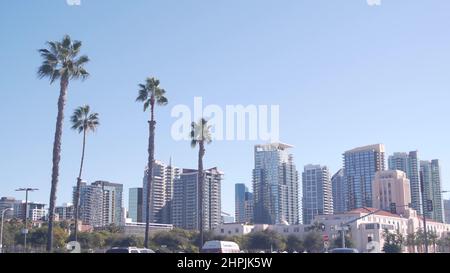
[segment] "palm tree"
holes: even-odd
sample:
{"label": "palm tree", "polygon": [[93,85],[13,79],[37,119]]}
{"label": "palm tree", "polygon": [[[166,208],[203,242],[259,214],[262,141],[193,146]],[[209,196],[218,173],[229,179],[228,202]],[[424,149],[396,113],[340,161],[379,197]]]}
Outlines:
{"label": "palm tree", "polygon": [[436,231],[432,230],[434,231],[429,232],[428,237],[429,241],[433,246],[434,253],[436,253],[436,245],[439,238],[439,237]]}
{"label": "palm tree", "polygon": [[58,102],[58,111],[56,123],[56,128],[54,137],[52,167],[51,187],[49,207],[49,213],[47,241],[47,251],[51,252],[53,247],[53,227],[56,198],[56,193],[58,184],[59,170],[59,166],[61,155],[61,143],[65,104],[66,104],[69,81],[79,79],[85,80],[89,74],[85,69],[84,66],[90,59],[85,55],[78,57],[82,44],[80,41],[72,41],[68,35],[65,35],[61,42],[56,41],[52,42],[47,42],[48,49],[40,49],[39,52],[43,59],[43,63],[39,68],[37,73],[39,78],[49,78],[51,84],[57,80],[60,80],[60,92]]}
{"label": "palm tree", "polygon": [[412,253],[415,253],[415,247],[417,242],[416,238],[416,234],[414,233],[409,233],[411,234],[407,234],[406,241],[406,247],[407,245],[410,251],[412,248]]}
{"label": "palm tree", "polygon": [[155,128],[156,124],[154,112],[155,106],[156,104],[161,105],[167,105],[168,101],[165,95],[166,91],[159,86],[160,81],[154,78],[147,78],[145,84],[139,84],[139,93],[136,102],[144,102],[144,113],[149,107],[150,109],[149,133],[148,152],[147,177],[147,188],[146,195],[147,193],[146,204],[146,225],[144,245],[147,249],[149,246],[149,234],[150,212],[151,189],[153,176],[154,150]]}
{"label": "palm tree", "polygon": [[198,145],[199,149],[198,156],[198,201],[198,224],[200,235],[199,246],[199,250],[201,250],[203,246],[204,231],[203,220],[203,185],[204,177],[203,162],[203,158],[206,152],[205,148],[205,144],[209,144],[212,142],[211,131],[211,127],[208,123],[208,121],[202,118],[198,123],[193,122],[191,126],[191,147],[194,148]]}
{"label": "palm tree", "polygon": [[72,127],[73,130],[77,130],[79,133],[83,133],[83,139],[81,160],[79,174],[77,178],[77,182],[75,196],[75,202],[74,206],[75,210],[75,221],[74,240],[77,241],[78,230],[79,208],[80,194],[80,190],[82,178],[82,173],[84,161],[85,154],[86,138],[88,132],[90,131],[94,132],[100,124],[99,122],[98,113],[90,113],[90,105],[85,105],[76,109],[71,117]]}

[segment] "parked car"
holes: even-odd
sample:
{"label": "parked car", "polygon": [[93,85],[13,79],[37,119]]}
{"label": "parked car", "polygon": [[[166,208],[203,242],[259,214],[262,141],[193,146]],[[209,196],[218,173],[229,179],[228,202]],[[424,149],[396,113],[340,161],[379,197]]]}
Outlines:
{"label": "parked car", "polygon": [[336,248],[331,250],[330,249],[329,253],[358,253],[360,252],[356,249],[352,248]]}
{"label": "parked car", "polygon": [[133,247],[115,247],[106,251],[106,253],[155,253],[153,250],[149,249]]}

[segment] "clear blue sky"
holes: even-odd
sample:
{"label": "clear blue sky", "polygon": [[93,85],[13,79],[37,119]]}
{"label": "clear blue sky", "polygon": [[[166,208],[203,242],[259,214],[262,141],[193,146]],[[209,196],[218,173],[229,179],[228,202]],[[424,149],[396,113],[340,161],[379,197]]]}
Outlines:
{"label": "clear blue sky", "polygon": [[[101,116],[101,126],[96,134],[89,136],[84,178],[90,181],[100,179],[123,183],[126,189],[141,185],[147,154],[147,116],[135,101],[137,85],[150,75],[160,79],[170,101],[169,106],[157,110],[157,159],[168,161],[171,155],[176,166],[196,168],[197,151],[190,148],[189,143],[172,141],[169,131],[175,119],[170,116],[171,108],[178,104],[193,105],[193,96],[203,96],[206,104],[279,104],[281,111],[281,140],[296,146],[293,151],[299,171],[308,163],[328,165],[333,173],[342,166],[342,152],[353,147],[384,142],[389,153],[419,149],[421,159],[442,159],[444,188],[449,189],[450,167],[449,123],[450,79],[450,2],[445,0],[382,0],[382,6],[369,7],[364,0],[270,0],[185,0],[148,1],[82,0],[80,6],[68,6],[65,0],[17,1],[2,1],[0,12],[0,121],[2,126],[0,168],[0,196],[24,197],[14,192],[16,187],[31,186],[42,189],[31,195],[31,199],[48,203],[50,184],[52,146],[59,88],[35,77],[41,60],[36,50],[45,46],[46,40],[59,40],[66,33],[84,42],[83,51],[93,60],[87,67],[92,75],[86,82],[70,84],[63,139],[61,172],[57,204],[70,201],[79,163],[81,136],[71,130],[67,119],[74,108],[88,102]],[[254,142],[216,142],[208,147],[205,162],[207,167],[219,166],[226,174],[223,184],[223,211],[234,213],[234,183],[251,184]]]}

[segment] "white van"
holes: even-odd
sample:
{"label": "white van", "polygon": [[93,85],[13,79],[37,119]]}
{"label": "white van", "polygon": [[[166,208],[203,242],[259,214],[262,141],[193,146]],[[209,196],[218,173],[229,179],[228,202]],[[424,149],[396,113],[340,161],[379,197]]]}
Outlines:
{"label": "white van", "polygon": [[201,251],[201,253],[240,253],[240,249],[238,245],[234,242],[224,241],[209,241],[204,244],[204,245]]}

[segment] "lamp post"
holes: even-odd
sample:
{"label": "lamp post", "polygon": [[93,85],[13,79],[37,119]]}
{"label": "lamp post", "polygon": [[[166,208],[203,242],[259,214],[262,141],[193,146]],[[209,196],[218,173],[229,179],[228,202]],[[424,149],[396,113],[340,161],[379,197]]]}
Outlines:
{"label": "lamp post", "polygon": [[5,213],[10,210],[13,211],[13,208],[7,208],[3,210],[1,214],[1,220],[0,237],[0,253],[3,253],[3,228]]}
{"label": "lamp post", "polygon": [[25,211],[24,218],[25,227],[22,231],[22,232],[24,235],[24,248],[26,253],[27,251],[27,245],[28,221],[28,192],[32,192],[37,190],[39,189],[33,188],[19,188],[21,189],[16,189],[16,191],[25,191],[26,193]]}

